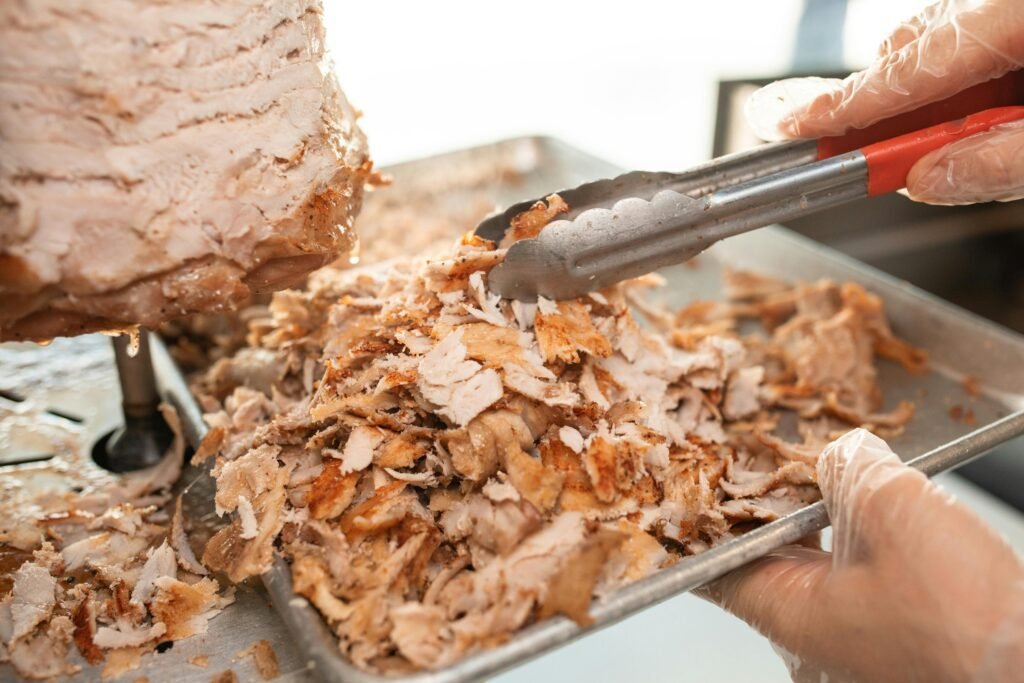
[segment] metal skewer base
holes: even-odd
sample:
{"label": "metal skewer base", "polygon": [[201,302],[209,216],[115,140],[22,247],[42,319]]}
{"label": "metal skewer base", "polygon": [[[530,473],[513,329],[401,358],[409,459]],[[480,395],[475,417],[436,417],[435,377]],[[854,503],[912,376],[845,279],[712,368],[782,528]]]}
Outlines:
{"label": "metal skewer base", "polygon": [[161,461],[173,439],[173,434],[159,410],[161,398],[157,388],[149,342],[149,331],[139,330],[135,354],[131,353],[132,339],[127,335],[119,335],[112,339],[122,396],[123,426],[98,441],[92,455],[98,464],[109,471],[121,473],[147,468]]}

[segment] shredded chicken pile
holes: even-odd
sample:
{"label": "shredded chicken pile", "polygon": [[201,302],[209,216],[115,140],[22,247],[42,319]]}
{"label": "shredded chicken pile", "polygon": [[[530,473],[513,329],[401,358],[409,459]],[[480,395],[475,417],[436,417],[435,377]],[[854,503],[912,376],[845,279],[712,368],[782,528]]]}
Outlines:
{"label": "shredded chicken pile", "polygon": [[123,476],[116,481],[82,481],[81,493],[31,495],[5,482],[0,494],[3,501],[0,540],[0,662],[9,661],[20,676],[32,679],[48,679],[80,670],[70,656],[73,646],[88,664],[105,663],[104,678],[138,667],[141,656],[162,642],[178,640],[207,632],[207,621],[233,600],[233,588],[223,588],[197,560],[186,536],[179,499],[175,505],[168,490],[180,476],[185,447],[175,412],[165,407],[165,417],[176,432],[168,457],[152,469]]}
{"label": "shredded chicken pile", "polygon": [[[529,623],[560,613],[586,624],[591,600],[817,499],[814,462],[827,439],[858,424],[882,432],[897,432],[914,411],[908,402],[882,413],[875,360],[890,357],[914,372],[924,369],[925,355],[892,336],[880,300],[854,283],[789,284],[744,273],[726,274],[728,302],[698,302],[671,316],[641,302],[654,277],[635,281],[575,300],[529,304],[504,300],[487,289],[488,271],[504,257],[504,247],[467,235],[441,259],[400,259],[357,270],[327,269],[314,274],[305,290],[276,293],[267,317],[250,321],[247,346],[216,363],[195,386],[211,429],[196,457],[216,456],[217,510],[233,518],[207,545],[202,563],[236,581],[266,571],[277,548],[291,564],[295,591],[314,604],[337,635],[342,652],[364,670],[388,672],[441,668],[472,651],[501,643]],[[514,236],[534,235],[559,209],[556,198],[520,217]],[[782,440],[782,416],[797,424],[800,443]],[[652,326],[641,328],[629,305],[643,309]],[[762,330],[740,334],[740,324],[760,320]]]}

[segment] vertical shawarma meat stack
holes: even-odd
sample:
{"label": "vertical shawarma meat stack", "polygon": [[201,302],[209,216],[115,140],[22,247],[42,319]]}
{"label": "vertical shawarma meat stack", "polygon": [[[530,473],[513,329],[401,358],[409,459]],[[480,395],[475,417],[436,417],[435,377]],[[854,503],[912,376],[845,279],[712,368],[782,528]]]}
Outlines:
{"label": "vertical shawarma meat stack", "polygon": [[280,288],[347,251],[354,240],[351,225],[373,171],[357,115],[338,87],[325,59],[320,0],[250,0],[228,3],[194,0],[170,3],[122,1],[38,0],[0,6],[0,272],[0,339],[35,339],[159,322],[179,315],[233,309],[254,291]]}

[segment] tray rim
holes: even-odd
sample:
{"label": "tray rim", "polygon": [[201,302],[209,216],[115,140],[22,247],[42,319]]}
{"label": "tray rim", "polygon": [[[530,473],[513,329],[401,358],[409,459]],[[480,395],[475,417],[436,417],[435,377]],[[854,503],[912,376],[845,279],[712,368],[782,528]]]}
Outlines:
{"label": "tray rim", "polygon": [[[337,640],[310,602],[292,592],[290,566],[280,555],[262,578],[274,607],[295,637],[296,644],[308,660],[309,671],[322,680],[364,683],[406,682],[413,683],[455,683],[496,675],[700,585],[778,547],[829,525],[824,505],[819,501],[699,555],[703,562],[682,562],[620,589],[592,605],[593,624],[582,629],[563,616],[552,617],[523,629],[502,646],[474,652],[441,669],[397,676],[370,673],[357,668],[338,649]],[[763,227],[796,247],[825,254],[846,268],[886,284],[965,325],[982,328],[1006,344],[1024,349],[1024,336],[914,286],[781,226]],[[1024,401],[1007,415],[909,461],[930,476],[968,462],[1004,442],[1024,434]],[[531,144],[557,155],[570,155],[615,174],[620,168],[553,136],[531,135],[506,138],[490,143],[390,164],[384,171],[397,170],[444,158],[467,156],[504,146]],[[167,396],[179,411],[188,440],[195,448],[207,430],[199,407],[162,343],[157,340],[154,357]],[[963,374],[939,365],[934,369],[944,376],[958,378]],[[709,559],[722,562],[713,575],[700,571],[701,565],[714,564]]]}

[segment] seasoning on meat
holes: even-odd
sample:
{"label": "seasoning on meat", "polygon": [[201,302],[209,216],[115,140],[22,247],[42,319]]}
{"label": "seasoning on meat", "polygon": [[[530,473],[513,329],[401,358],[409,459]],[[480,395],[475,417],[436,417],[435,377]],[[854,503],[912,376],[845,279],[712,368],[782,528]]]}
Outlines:
{"label": "seasoning on meat", "polygon": [[[726,273],[732,301],[692,303],[676,315],[645,305],[656,331],[640,327],[629,307],[656,278],[625,283],[572,301],[529,304],[501,299],[487,289],[487,273],[505,254],[485,239],[461,239],[438,258],[403,258],[354,270],[329,268],[312,275],[305,289],[278,292],[262,316],[250,314],[247,333],[207,356],[216,360],[192,382],[210,428],[201,455],[215,458],[216,510],[226,523],[207,543],[200,562],[192,552],[181,504],[168,490],[181,471],[184,445],[173,409],[164,413],[177,433],[169,455],[159,466],[66,496],[4,500],[0,541],[21,553],[0,597],[0,652],[22,676],[46,678],[75,672],[66,657],[72,646],[111,676],[135,667],[158,642],[205,633],[209,621],[233,599],[209,574],[213,570],[236,582],[266,571],[277,552],[290,561],[294,590],[321,611],[347,657],[364,670],[382,673],[437,669],[477,650],[497,645],[537,620],[560,613],[586,625],[594,599],[819,499],[813,466],[823,445],[837,432],[859,424],[897,433],[914,413],[908,402],[886,410],[878,384],[877,358],[891,358],[915,373],[927,365],[926,354],[893,336],[879,299],[853,284],[789,283],[750,274]],[[272,672],[272,651],[251,649],[259,671]],[[783,414],[791,413],[801,439],[794,441],[778,427]],[[740,334],[750,320],[762,322],[765,333]]]}
{"label": "seasoning on meat", "polygon": [[[495,244],[475,237],[460,240],[437,258],[399,258],[353,270],[322,269],[303,290],[277,293],[267,318],[251,320],[247,348],[217,362],[217,376],[231,376],[253,352],[269,353],[284,372],[261,394],[244,381],[219,396],[211,376],[195,381],[212,427],[223,430],[209,448],[217,454],[218,500],[228,514],[238,494],[269,495],[260,468],[282,472],[275,531],[247,540],[235,519],[229,540],[207,557],[237,580],[268,568],[270,542],[292,563],[294,589],[319,609],[338,638],[340,650],[362,669],[390,673],[442,667],[475,650],[502,642],[533,621],[560,613],[588,624],[591,600],[623,585],[818,499],[813,463],[829,432],[862,423],[897,431],[911,415],[909,404],[883,413],[875,363],[880,354],[919,370],[924,354],[892,336],[878,300],[855,286],[824,282],[794,285],[758,276],[731,274],[736,301],[692,305],[679,318],[646,308],[663,328],[656,333],[640,327],[627,304],[655,279],[626,283],[576,300],[527,304],[502,299],[488,290],[487,274],[505,255]],[[534,236],[562,209],[558,199],[521,215],[519,238]],[[790,443],[774,432],[781,412],[795,411],[804,443]],[[765,319],[770,336],[740,336],[742,319]]]}

